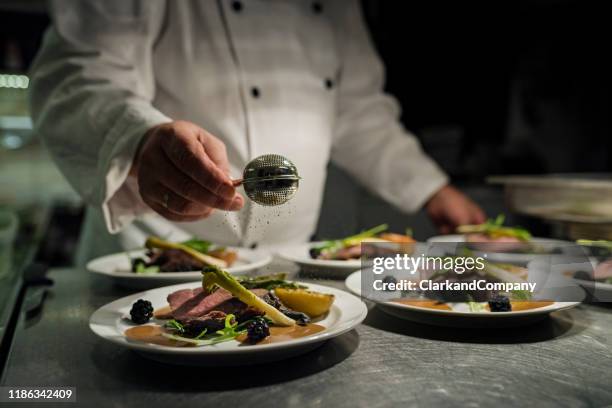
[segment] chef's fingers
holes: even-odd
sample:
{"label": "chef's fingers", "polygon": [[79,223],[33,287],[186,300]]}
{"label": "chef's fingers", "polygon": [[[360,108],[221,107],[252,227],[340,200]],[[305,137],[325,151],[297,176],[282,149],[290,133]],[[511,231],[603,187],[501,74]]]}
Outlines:
{"label": "chef's fingers", "polygon": [[168,212],[177,216],[206,218],[212,213],[213,208],[184,198],[165,186],[159,183],[155,183],[141,194],[148,204],[153,203],[164,208]]}
{"label": "chef's fingers", "polygon": [[154,211],[160,215],[168,220],[176,222],[190,222],[197,221],[206,217],[200,216],[193,216],[179,215],[172,212],[165,208],[161,205],[155,202],[147,203]]}
{"label": "chef's fingers", "polygon": [[170,128],[171,136],[162,138],[162,148],[169,159],[182,171],[202,186],[214,193],[228,199],[232,199],[235,194],[235,189],[229,177],[208,155],[206,151],[207,146],[204,146],[201,141],[197,136],[199,132],[193,124],[182,122],[175,122],[174,125]]}
{"label": "chef's fingers", "polygon": [[454,228],[449,224],[444,223],[438,225],[438,229],[441,234],[451,234],[453,231],[454,233]]}
{"label": "chef's fingers", "polygon": [[211,135],[205,131],[201,129],[201,132],[199,133],[198,138],[204,147],[206,152],[213,162],[220,168],[229,176],[230,172],[230,167],[225,144],[217,138]]}
{"label": "chef's fingers", "polygon": [[476,204],[473,205],[472,216],[473,220],[472,223],[475,224],[481,224],[485,222],[487,218],[485,212]]}
{"label": "chef's fingers", "polygon": [[236,211],[241,209],[244,204],[244,199],[240,194],[236,193],[229,199],[214,194],[196,182],[190,177],[182,172],[171,162],[167,162],[165,166],[161,164],[158,177],[161,184],[186,200],[196,202],[209,207],[216,208],[228,211]]}
{"label": "chef's fingers", "polygon": [[140,158],[138,174],[138,181],[141,194],[155,184],[160,183],[164,185],[175,193],[190,201],[194,201],[207,206],[227,210],[239,210],[244,205],[244,199],[237,193],[229,199],[227,199],[215,194],[198,183],[192,178],[180,170],[174,164],[167,156],[162,148],[150,148]]}

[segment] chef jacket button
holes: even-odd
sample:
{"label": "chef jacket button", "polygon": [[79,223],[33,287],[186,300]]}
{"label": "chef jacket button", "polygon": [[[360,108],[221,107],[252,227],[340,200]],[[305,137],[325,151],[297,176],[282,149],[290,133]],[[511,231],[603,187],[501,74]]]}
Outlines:
{"label": "chef jacket button", "polygon": [[259,246],[258,245],[257,243],[253,243],[250,245],[250,249],[255,249]]}
{"label": "chef jacket button", "polygon": [[241,1],[234,0],[236,1],[232,1],[231,6],[234,11],[237,12],[237,13],[242,11],[243,7],[243,5]]}
{"label": "chef jacket button", "polygon": [[252,87],[251,90],[251,94],[253,97],[254,98],[259,98],[260,96],[260,91],[258,87]]}
{"label": "chef jacket button", "polygon": [[312,11],[316,14],[321,14],[323,11],[323,6],[320,2],[316,1],[312,3]]}
{"label": "chef jacket button", "polygon": [[328,78],[326,78],[324,82],[325,84],[326,89],[330,90],[334,87],[334,83],[332,79]]}

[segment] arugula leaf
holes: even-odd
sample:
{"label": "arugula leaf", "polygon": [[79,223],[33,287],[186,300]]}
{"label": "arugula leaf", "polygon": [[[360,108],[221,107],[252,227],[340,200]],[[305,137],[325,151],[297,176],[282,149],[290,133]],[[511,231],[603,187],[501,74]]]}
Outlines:
{"label": "arugula leaf", "polygon": [[506,217],[502,214],[500,214],[494,219],[488,219],[485,223],[476,225],[462,225],[457,228],[457,233],[481,233],[487,235],[492,238],[505,237],[513,237],[523,241],[529,241],[531,238],[531,234],[525,229],[521,227],[509,227],[503,226]]}
{"label": "arugula leaf", "polygon": [[170,330],[179,332],[180,333],[184,333],[184,328],[182,324],[176,320],[172,319],[165,323],[164,327]]}
{"label": "arugula leaf", "polygon": [[249,276],[237,276],[236,278],[242,286],[248,289],[253,289],[260,288],[270,290],[280,287],[284,288],[293,289],[306,288],[306,286],[297,284],[286,280],[286,273],[279,273],[275,274],[251,277]]}
{"label": "arugula leaf", "polygon": [[527,300],[531,300],[531,292],[530,292],[526,290],[512,290],[511,293],[511,298],[514,300],[522,300],[526,301]]}
{"label": "arugula leaf", "polygon": [[471,312],[482,312],[486,311],[486,309],[485,305],[479,302],[469,301],[468,304],[469,308]]}
{"label": "arugula leaf", "polygon": [[206,335],[208,330],[206,329],[204,329],[201,333],[194,338],[195,339],[197,340],[200,339]]}
{"label": "arugula leaf", "polygon": [[367,230],[366,230],[358,234],[347,237],[341,239],[325,241],[316,247],[311,248],[311,253],[315,258],[322,253],[332,253],[342,248],[360,244],[364,240],[367,238],[373,237],[382,232],[386,231],[388,228],[388,224],[382,224]]}
{"label": "arugula leaf", "polygon": [[208,253],[211,249],[213,245],[211,242],[195,238],[182,242],[181,244],[191,248],[199,252],[204,254]]}
{"label": "arugula leaf", "polygon": [[[185,342],[199,346],[213,345],[235,339],[239,335],[245,333],[247,329],[238,328],[238,324],[235,320],[235,316],[232,314],[228,314],[225,319],[225,327],[213,334],[208,334],[206,328],[197,336],[193,338],[169,333],[162,333],[163,336],[176,341]],[[171,323],[172,327],[182,327],[179,322],[173,321],[172,320],[167,323]],[[178,331],[182,334],[184,331]]]}
{"label": "arugula leaf", "polygon": [[146,266],[144,263],[137,263],[135,266],[135,270],[134,272],[138,274],[152,274],[160,272],[160,267],[157,265]]}
{"label": "arugula leaf", "polygon": [[[236,331],[238,324],[235,320],[235,316],[232,314],[228,314],[225,319],[225,327],[215,333],[220,336],[212,339],[213,344],[219,343],[233,339],[245,331]],[[234,321],[234,323],[231,322]]]}

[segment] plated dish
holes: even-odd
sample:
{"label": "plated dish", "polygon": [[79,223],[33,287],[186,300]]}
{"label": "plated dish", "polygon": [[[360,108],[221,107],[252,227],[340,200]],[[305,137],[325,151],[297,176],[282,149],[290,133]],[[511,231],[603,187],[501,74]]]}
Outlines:
{"label": "plated dish", "polygon": [[285,259],[296,263],[308,272],[317,276],[332,278],[345,278],[349,273],[361,268],[362,264],[362,242],[388,243],[403,252],[412,253],[416,242],[410,235],[387,232],[388,225],[383,224],[355,235],[339,239],[315,242],[285,247],[278,251],[278,255]]}
{"label": "plated dish", "polygon": [[[588,257],[574,259],[575,262],[556,262],[554,266],[554,270],[561,278],[570,279],[584,288],[590,296],[590,301],[608,302],[612,302],[612,243],[608,241],[592,241],[580,240],[576,243],[585,247]],[[528,267],[531,273],[536,273],[544,268],[551,267],[542,262],[537,260],[529,263]]]}
{"label": "plated dish", "polygon": [[216,266],[222,268],[227,268],[232,266],[237,260],[237,253],[234,249],[223,246],[217,245],[211,242],[195,238],[179,243],[174,243],[162,240],[156,237],[149,237],[145,243],[145,247],[148,249],[145,256],[132,258],[131,263],[131,272],[138,274],[169,273],[192,271],[198,271],[207,266]]}
{"label": "plated dish", "polygon": [[[533,300],[528,292],[520,290],[498,291],[463,291],[460,296],[468,299],[453,299],[456,294],[447,290],[429,291],[427,296],[415,292],[392,291],[383,298],[365,295],[362,291],[362,273],[372,273],[360,270],[353,273],[346,279],[345,284],[351,292],[375,302],[386,312],[403,319],[429,324],[458,327],[504,327],[524,325],[546,317],[549,313],[578,305],[581,302],[558,302],[550,300]],[[482,274],[482,278],[491,283],[503,282],[514,283],[526,282],[528,269],[511,265],[499,265],[489,264]],[[474,280],[468,275],[457,275],[453,273],[434,272],[426,278],[434,282],[444,283],[448,281],[456,282]]]}
{"label": "plated dish", "polygon": [[545,238],[533,237],[530,232],[521,227],[504,226],[505,216],[501,214],[494,219],[489,219],[485,223],[476,225],[465,225],[457,228],[457,234],[435,236],[428,239],[427,243],[466,243],[479,255],[486,253],[489,260],[495,262],[505,262],[515,264],[525,265],[539,255],[547,255],[562,254],[573,249],[572,243],[561,240]]}
{"label": "plated dish", "polygon": [[102,307],[93,314],[90,320],[90,328],[102,338],[125,347],[138,350],[155,359],[182,364],[246,364],[254,362],[277,360],[307,351],[327,340],[352,329],[364,319],[367,312],[365,305],[356,297],[338,289],[307,283],[286,281],[282,275],[248,278],[236,278],[225,271],[212,267],[204,270],[202,285],[190,283],[154,289],[123,298]]}
{"label": "plated dish", "polygon": [[[155,284],[163,284],[201,280],[201,268],[207,265],[223,267],[230,273],[245,273],[263,267],[273,259],[266,251],[232,247],[221,247],[205,241],[194,239],[181,243],[201,258],[199,260],[191,256],[182,249],[174,246],[178,243],[171,243],[153,238],[147,241],[149,248],[123,252],[97,258],[87,263],[87,269],[91,272],[108,276],[122,283],[133,286]],[[162,248],[152,246],[161,243],[165,246]]]}

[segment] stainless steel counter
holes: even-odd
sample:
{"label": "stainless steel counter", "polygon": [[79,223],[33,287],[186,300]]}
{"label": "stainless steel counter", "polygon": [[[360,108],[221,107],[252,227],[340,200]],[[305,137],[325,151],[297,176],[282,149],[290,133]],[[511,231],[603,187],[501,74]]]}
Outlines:
{"label": "stainless steel counter", "polygon": [[[600,406],[612,404],[612,308],[584,305],[570,311],[556,312],[552,318],[531,327],[506,330],[467,330],[439,328],[410,323],[392,318],[373,308],[365,322],[356,329],[303,356],[273,364],[236,368],[190,368],[170,366],[150,361],[131,351],[122,349],[95,337],[88,329],[88,317],[98,307],[130,292],[82,270],[52,270],[51,277],[55,282],[39,315],[29,320],[20,320],[11,354],[2,381],[2,385],[77,386],[77,406],[128,407],[248,406],[257,407],[292,406],[350,407],[403,406]],[[342,282],[324,281],[341,288]]]}

